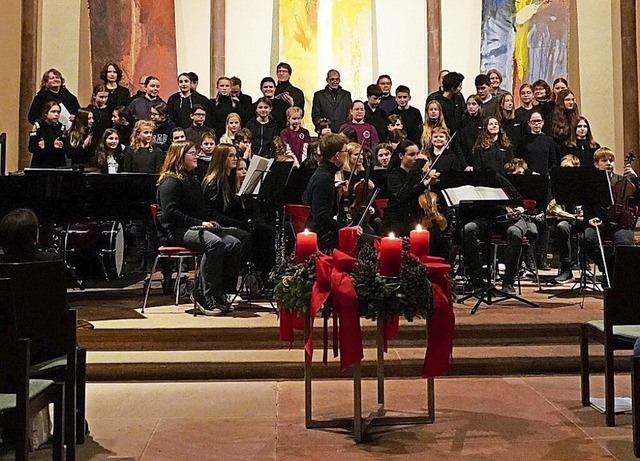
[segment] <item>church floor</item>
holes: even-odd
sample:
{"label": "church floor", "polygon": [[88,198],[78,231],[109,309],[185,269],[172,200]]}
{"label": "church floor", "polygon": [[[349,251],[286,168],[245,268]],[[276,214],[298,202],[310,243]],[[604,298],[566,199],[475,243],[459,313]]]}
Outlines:
{"label": "church floor", "polygon": [[[603,415],[580,405],[579,376],[541,377],[442,378],[436,380],[436,419],[434,424],[373,429],[366,442],[356,446],[349,430],[304,429],[304,384],[300,381],[109,383],[88,383],[87,418],[91,432],[85,444],[77,447],[79,461],[116,460],[327,460],[492,460],[633,460],[631,437],[631,419],[629,415],[618,416],[616,428],[606,428]],[[352,406],[352,390],[350,380],[314,382],[314,418],[347,416]],[[425,382],[416,378],[386,381],[387,410],[414,413],[424,409]],[[363,409],[368,413],[374,406],[375,381],[368,380],[363,383]],[[617,395],[629,396],[630,385],[628,373],[617,377]],[[50,460],[50,452],[45,446],[31,456],[36,460]],[[601,379],[593,379],[594,392],[600,392]],[[0,460],[12,459],[11,454],[5,454]]]}

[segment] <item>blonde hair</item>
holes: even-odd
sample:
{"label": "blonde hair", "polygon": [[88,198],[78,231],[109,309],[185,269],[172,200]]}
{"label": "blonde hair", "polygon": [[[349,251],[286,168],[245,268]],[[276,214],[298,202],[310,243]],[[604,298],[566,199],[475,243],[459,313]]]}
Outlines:
{"label": "blonde hair", "polygon": [[[435,127],[442,127],[448,130],[444,118],[442,106],[439,102],[435,100],[431,100],[426,104],[425,111],[425,121],[423,125],[423,129],[421,139],[421,143],[424,148],[431,148],[430,136],[431,138],[431,133]],[[437,122],[431,122],[428,116],[428,112],[429,106],[436,104],[439,110],[439,116]]]}
{"label": "blonde hair", "polygon": [[[350,172],[354,171],[357,167],[357,165],[351,165],[351,156],[361,151],[363,147],[359,144],[354,142],[349,142],[346,146],[346,150],[348,151],[348,155],[347,160],[343,166],[344,170]],[[360,170],[364,170],[364,167],[361,167]]]}
{"label": "blonde hair", "polygon": [[300,115],[298,116],[302,117],[303,113],[301,109],[299,107],[295,106],[291,107],[289,107],[286,111],[286,115],[287,119],[291,118],[294,115]]}
{"label": "blonde hair", "polygon": [[607,147],[601,147],[595,151],[593,160],[595,164],[596,163],[604,159],[615,161],[615,155],[611,149]]}
{"label": "blonde hair", "polygon": [[169,147],[160,171],[160,175],[157,184],[161,184],[167,177],[172,176],[183,180],[187,174],[187,170],[185,166],[185,158],[186,154],[191,148],[195,148],[195,144],[190,141],[173,142]]}
{"label": "blonde hair", "polygon": [[[139,149],[143,147],[142,143],[139,139],[139,136],[145,128],[150,128],[153,132],[155,129],[155,124],[153,121],[145,120],[140,120],[135,123],[133,131],[131,135],[130,143],[131,147],[135,150]],[[153,145],[153,138],[150,144]]]}

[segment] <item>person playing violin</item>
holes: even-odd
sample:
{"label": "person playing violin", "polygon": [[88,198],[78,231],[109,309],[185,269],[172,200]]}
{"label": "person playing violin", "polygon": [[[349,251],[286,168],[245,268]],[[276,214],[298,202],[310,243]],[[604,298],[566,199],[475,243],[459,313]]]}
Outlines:
{"label": "person playing violin", "polygon": [[310,228],[318,234],[318,243],[321,250],[326,250],[336,248],[338,243],[338,230],[344,227],[353,227],[358,231],[359,241],[372,242],[376,236],[363,233],[362,226],[350,226],[344,221],[337,218],[338,212],[338,206],[336,198],[336,173],[340,170],[347,160],[348,155],[346,138],[339,134],[328,134],[320,139],[319,144],[322,159],[318,167],[312,176],[303,194],[302,199],[303,204],[311,207],[311,223]]}
{"label": "person playing violin", "polygon": [[[595,206],[584,208],[585,220],[589,225],[585,231],[584,240],[584,251],[596,264],[601,272],[604,273],[604,264],[599,246],[598,237],[595,227],[599,228],[602,239],[611,239],[613,247],[613,253],[611,257],[607,256],[607,268],[612,268],[615,255],[615,248],[619,245],[633,245],[633,228],[635,224],[635,218],[630,226],[619,222],[613,222],[608,216],[609,207]],[[630,164],[626,164],[622,175],[614,173],[615,163],[615,156],[611,149],[601,146],[594,154],[594,164],[596,169],[607,172],[612,191],[613,201],[617,202],[622,197],[616,197],[616,192],[625,192],[617,184],[622,181],[628,180],[627,185],[632,185],[630,192],[633,197],[638,196],[638,176]]]}
{"label": "person playing violin", "polygon": [[388,201],[381,228],[384,235],[392,231],[397,236],[408,236],[410,232],[420,221],[423,212],[417,199],[427,188],[431,184],[436,182],[439,174],[434,168],[425,178],[424,176],[429,169],[427,156],[423,153],[419,153],[419,149],[413,141],[403,140],[398,145],[389,163],[389,170],[387,187],[388,195]]}

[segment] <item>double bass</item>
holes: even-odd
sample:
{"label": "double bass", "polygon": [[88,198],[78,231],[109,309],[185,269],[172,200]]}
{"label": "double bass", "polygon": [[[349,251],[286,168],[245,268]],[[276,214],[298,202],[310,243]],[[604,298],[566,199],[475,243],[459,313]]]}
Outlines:
{"label": "double bass", "polygon": [[[612,187],[609,175],[607,175],[609,183],[609,190],[612,203],[607,212],[607,221],[612,224],[625,228],[630,228],[634,226],[637,219],[637,210],[635,206],[630,206],[629,201],[636,191],[636,186],[625,176]],[[630,166],[637,156],[630,150],[625,157],[625,167]]]}

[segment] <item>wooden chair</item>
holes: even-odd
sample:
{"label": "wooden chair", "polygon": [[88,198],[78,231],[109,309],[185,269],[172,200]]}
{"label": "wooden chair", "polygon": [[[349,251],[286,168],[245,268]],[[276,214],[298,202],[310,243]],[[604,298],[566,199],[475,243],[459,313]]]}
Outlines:
{"label": "wooden chair", "polygon": [[[591,406],[604,413],[607,426],[611,427],[615,426],[615,394],[614,381],[615,375],[614,362],[615,350],[632,350],[635,342],[640,335],[640,299],[637,288],[640,282],[640,274],[635,269],[640,262],[640,247],[626,246],[617,246],[616,251],[616,256],[613,281],[613,287],[604,290],[604,300],[603,319],[586,322],[581,327],[580,353],[581,357],[581,396],[583,406]],[[604,345],[604,383],[605,395],[603,408],[594,403],[590,395],[590,364],[588,347],[590,339]]]}
{"label": "wooden chair", "polygon": [[[176,260],[178,269],[174,288],[175,298],[175,305],[179,305],[180,283],[182,276],[182,264],[185,259],[193,259],[195,271],[194,280],[194,316],[196,316],[198,311],[196,307],[196,298],[195,294],[197,290],[199,274],[199,262],[202,255],[200,252],[181,246],[166,246],[162,245],[158,247],[158,254],[155,259],[150,273],[145,281],[145,296],[141,311],[144,314],[147,303],[152,281],[160,281],[163,279],[153,279],[153,275],[158,267],[158,263],[163,259]],[[150,209],[154,224],[158,231],[157,214],[157,204],[151,204]]]}
{"label": "wooden chair", "polygon": [[77,346],[77,312],[68,308],[66,294],[65,263],[61,260],[17,263],[0,263],[0,277],[6,277],[12,280],[13,293],[18,333],[19,337],[29,338],[31,342],[30,369],[31,378],[48,379],[65,384],[65,443],[67,447],[67,461],[75,461],[75,444],[84,442],[85,434],[86,357],[86,351]]}
{"label": "wooden chair", "polygon": [[64,383],[56,383],[52,380],[30,379],[29,375],[30,361],[30,340],[26,338],[18,339],[10,279],[2,278],[0,282],[0,338],[0,395],[0,426],[16,428],[15,460],[20,461],[27,461],[29,457],[29,437],[31,421],[43,409],[48,409],[50,403],[54,403],[54,424],[52,460],[62,461],[64,457],[64,432],[65,427],[64,406]]}

